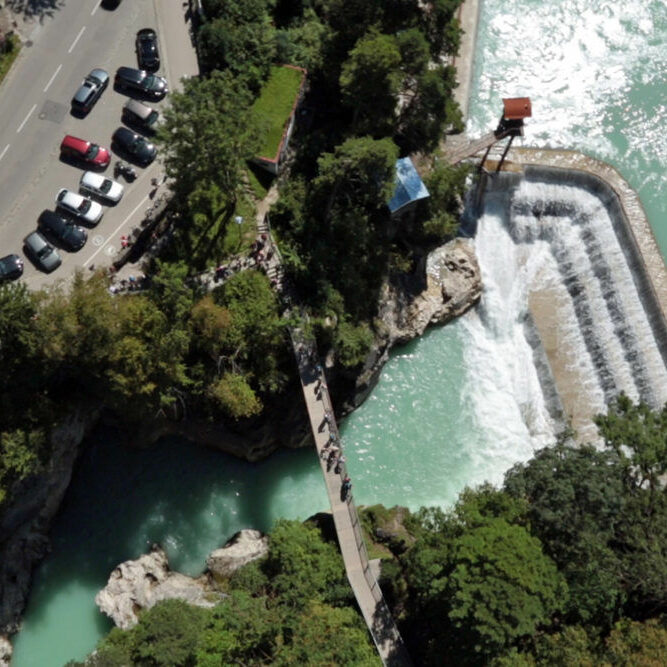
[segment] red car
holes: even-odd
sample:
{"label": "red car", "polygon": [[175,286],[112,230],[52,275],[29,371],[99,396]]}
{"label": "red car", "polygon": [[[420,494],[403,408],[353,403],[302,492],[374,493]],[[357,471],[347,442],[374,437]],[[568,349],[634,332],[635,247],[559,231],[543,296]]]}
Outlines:
{"label": "red car", "polygon": [[73,160],[82,162],[100,168],[106,168],[110,162],[110,154],[107,149],[88,141],[67,134],[60,145],[61,156]]}

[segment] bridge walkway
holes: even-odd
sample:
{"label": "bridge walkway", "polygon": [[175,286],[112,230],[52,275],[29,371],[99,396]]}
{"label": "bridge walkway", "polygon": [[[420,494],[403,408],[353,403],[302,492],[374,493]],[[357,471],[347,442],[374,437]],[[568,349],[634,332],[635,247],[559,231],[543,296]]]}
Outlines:
{"label": "bridge walkway", "polygon": [[[324,479],[347,577],[383,664],[392,667],[409,667],[412,663],[375,576],[372,565],[369,560],[355,503],[351,491],[343,493],[343,481],[347,475],[345,463],[341,463],[337,473],[334,467],[327,464],[327,455],[333,446],[343,450],[323,367],[318,358],[314,340],[306,338],[301,327],[290,327],[290,334],[298,367],[302,389],[312,431],[319,463]],[[266,234],[269,246],[273,250],[270,261],[265,262],[264,267],[275,288],[282,296],[287,308],[286,316],[295,315],[299,321],[306,321],[307,316],[296,304],[295,296],[285,283],[280,254],[272,239],[267,216],[263,216],[258,222],[258,234]]]}

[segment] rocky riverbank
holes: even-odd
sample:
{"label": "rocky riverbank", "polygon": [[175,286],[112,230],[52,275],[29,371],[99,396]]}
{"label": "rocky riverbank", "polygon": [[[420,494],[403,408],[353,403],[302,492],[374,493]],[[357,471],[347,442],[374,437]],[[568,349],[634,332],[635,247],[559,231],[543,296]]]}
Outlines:
{"label": "rocky riverbank", "polygon": [[[100,406],[88,406],[77,410],[51,432],[52,454],[40,474],[25,480],[13,492],[14,502],[0,515],[0,633],[12,634],[18,630],[21,614],[26,604],[33,569],[50,550],[48,532],[70,482],[74,465],[86,437],[99,419]],[[10,653],[7,648],[9,644],[5,635],[0,634],[0,664]]]}

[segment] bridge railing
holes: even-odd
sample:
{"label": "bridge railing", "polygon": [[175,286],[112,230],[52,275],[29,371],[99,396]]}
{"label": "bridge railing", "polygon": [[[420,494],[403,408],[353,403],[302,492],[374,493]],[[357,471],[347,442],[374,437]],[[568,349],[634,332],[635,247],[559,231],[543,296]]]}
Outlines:
{"label": "bridge railing", "polygon": [[[372,594],[376,602],[380,602],[383,598],[382,592],[376,579],[370,567],[370,561],[364,538],[359,516],[354,499],[353,494],[349,491],[345,499],[352,526],[356,544],[360,557],[363,572]],[[325,411],[332,415],[334,414],[333,407],[326,382],[324,380],[321,392],[322,399]],[[330,432],[334,434],[342,453],[343,452],[342,443],[335,418],[330,421],[329,426]],[[338,474],[342,482],[348,475],[345,461],[338,466]]]}

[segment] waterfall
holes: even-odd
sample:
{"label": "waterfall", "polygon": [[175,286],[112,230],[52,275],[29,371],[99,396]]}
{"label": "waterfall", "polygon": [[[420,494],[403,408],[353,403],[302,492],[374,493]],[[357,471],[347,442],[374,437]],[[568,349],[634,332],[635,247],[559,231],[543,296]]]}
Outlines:
{"label": "waterfall", "polygon": [[[471,382],[478,383],[476,409],[482,414],[499,409],[494,421],[511,422],[506,411],[488,399],[497,394],[483,390],[490,374],[494,382],[512,393],[536,446],[560,426],[558,419],[559,405],[553,385],[557,384],[566,418],[578,411],[586,440],[596,437],[589,417],[606,410],[606,406],[621,390],[635,400],[642,399],[657,409],[667,401],[667,372],[645,306],[642,284],[631,268],[609,212],[599,195],[574,184],[525,179],[504,181],[502,175],[487,194],[483,215],[477,223],[476,248],[484,283],[484,294],[476,315],[467,319],[468,334],[473,340],[468,353],[471,366],[482,364],[471,376]],[[548,341],[547,354],[538,342],[531,321]],[[484,345],[494,347],[494,353],[485,354]],[[547,356],[550,368],[543,362]]]}

